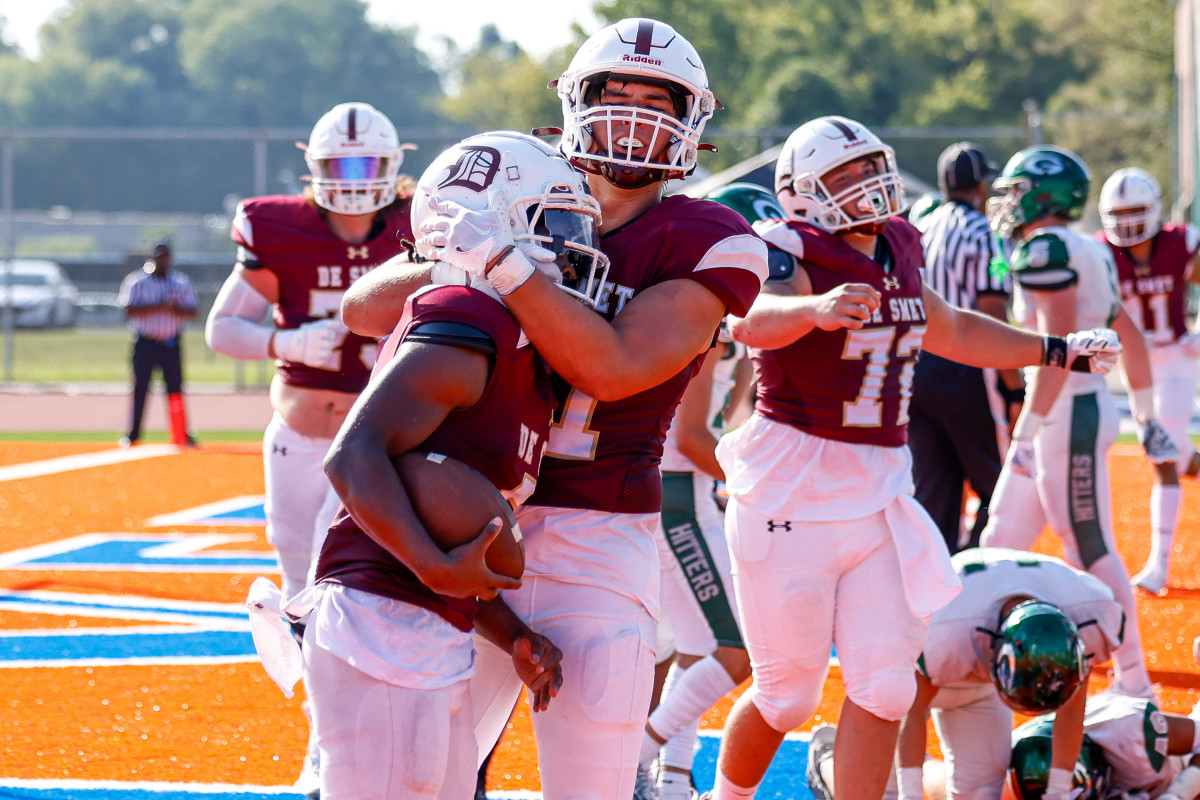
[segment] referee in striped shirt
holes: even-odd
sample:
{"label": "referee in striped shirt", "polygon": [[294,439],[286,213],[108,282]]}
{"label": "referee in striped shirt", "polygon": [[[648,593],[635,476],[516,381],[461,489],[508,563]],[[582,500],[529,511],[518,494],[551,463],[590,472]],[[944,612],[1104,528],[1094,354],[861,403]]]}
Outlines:
{"label": "referee in striped shirt", "polygon": [[[1019,413],[1025,390],[1018,370],[997,371],[962,365],[923,351],[915,369],[909,426],[909,441],[914,463],[915,495],[939,526],[951,553],[976,545],[987,520],[988,505],[1001,468],[1010,426]],[[999,170],[976,144],[961,141],[946,148],[938,158],[938,180],[945,202],[915,223],[921,233],[926,262],[925,281],[932,290],[953,306],[980,311],[1006,322],[1012,282],[1006,269],[992,270],[996,249],[983,209]],[[962,530],[964,479],[981,500],[973,528]]]}
{"label": "referee in striped shirt", "polygon": [[[134,335],[132,355],[133,387],[132,413],[128,433],[118,441],[121,446],[130,446],[139,440],[145,402],[154,369],[158,368],[166,385],[169,409],[177,406],[182,409],[182,373],[180,331],[185,321],[196,317],[198,308],[197,296],[187,276],[171,268],[171,248],[168,242],[159,242],[142,268],[126,276],[120,290],[120,300]],[[189,433],[187,440],[190,445],[195,443]]]}

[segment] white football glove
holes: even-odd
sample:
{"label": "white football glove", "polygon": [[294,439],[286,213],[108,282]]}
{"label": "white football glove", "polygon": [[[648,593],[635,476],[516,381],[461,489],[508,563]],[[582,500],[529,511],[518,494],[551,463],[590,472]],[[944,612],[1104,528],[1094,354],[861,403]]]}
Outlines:
{"label": "white football glove", "polygon": [[[1119,355],[1123,348],[1115,331],[1107,328],[1100,328],[1074,332],[1067,335],[1067,365],[1071,370],[1095,373],[1106,375],[1116,366]],[[1086,366],[1080,364],[1079,359],[1083,359]]]}
{"label": "white football glove", "polygon": [[277,357],[283,360],[326,370],[337,370],[340,365],[341,355],[338,349],[348,332],[348,328],[337,318],[328,318],[305,323],[295,329],[281,330],[276,332],[274,338],[274,347]]}
{"label": "white football glove", "polygon": [[1142,425],[1140,440],[1148,459],[1155,464],[1161,464],[1172,463],[1178,460],[1181,454],[1179,449],[1164,428],[1155,420],[1151,419]]}
{"label": "white football glove", "polygon": [[432,259],[445,262],[470,274],[484,278],[493,284],[502,295],[506,295],[518,288],[535,272],[536,267],[516,246],[510,227],[499,211],[492,209],[478,211],[466,208],[452,201],[430,198],[428,202],[435,215],[425,220],[419,228],[419,243],[428,248]]}
{"label": "white football glove", "polygon": [[1006,457],[1007,467],[1015,474],[1021,475],[1032,478],[1036,476],[1035,455],[1033,439],[1044,422],[1044,416],[1027,410],[1022,411],[1014,427],[1012,437]]}
{"label": "white football glove", "polygon": [[1191,332],[1179,337],[1178,342],[1190,358],[1200,358],[1200,332]]}

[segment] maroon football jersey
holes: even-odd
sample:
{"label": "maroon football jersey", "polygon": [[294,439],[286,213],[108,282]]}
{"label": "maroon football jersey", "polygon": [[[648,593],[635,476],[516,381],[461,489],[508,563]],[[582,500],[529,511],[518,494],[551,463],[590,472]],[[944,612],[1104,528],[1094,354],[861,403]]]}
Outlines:
{"label": "maroon football jersey", "polygon": [[891,218],[882,235],[891,251],[891,271],[885,272],[879,263],[857,252],[841,239],[806,223],[795,221],[787,223],[803,240],[802,264],[811,279],[815,296],[847,283],[869,284],[882,293],[881,305],[862,329],[813,330],[780,350],[751,351],[757,379],[756,411],[769,419],[791,425],[819,437],[846,442],[898,447],[907,442],[908,405],[911,397],[913,373],[926,326],[921,273],[923,258],[919,231],[901,218]]}
{"label": "maroon football jersey", "polygon": [[[565,400],[553,427],[544,470],[530,504],[631,513],[655,513],[661,509],[661,481],[659,470],[665,436],[681,394],[698,369],[702,354],[676,375],[655,387],[619,401],[602,402],[561,385]],[[744,314],[756,296],[766,275],[765,250],[749,226],[741,216],[719,203],[671,195],[628,224],[604,235],[601,247],[611,260],[604,305],[598,310],[611,321],[638,292],[670,279],[696,280],[722,299],[733,314]]]}
{"label": "maroon football jersey", "polygon": [[[317,210],[299,196],[275,195],[244,200],[237,209],[231,232],[232,239],[248,252],[244,258],[258,262],[277,276],[280,296],[273,313],[276,327],[288,330],[314,320],[338,315],[343,294],[352,282],[382,262],[402,252],[401,239],[413,239],[408,213],[390,211],[379,234],[360,245],[351,245],[334,235]],[[373,360],[375,340],[348,332],[341,347],[341,362],[339,370],[326,370],[292,362],[278,361],[278,372],[285,383],[297,386],[357,393],[366,385]]]}
{"label": "maroon football jersey", "polygon": [[1127,248],[1111,245],[1103,231],[1096,232],[1096,238],[1110,246],[1117,266],[1122,301],[1137,324],[1146,334],[1150,342],[1155,345],[1170,344],[1188,332],[1186,316],[1187,284],[1185,273],[1189,261],[1195,254],[1198,243],[1194,234],[1189,238],[1187,225],[1163,225],[1154,239],[1149,264],[1140,267],[1131,259]]}
{"label": "maroon football jersey", "polygon": [[[410,297],[404,315],[393,334],[382,344],[377,371],[390,361],[410,330],[421,324],[434,321],[450,321],[468,324],[489,335],[498,346],[494,364],[483,394],[474,406],[452,412],[416,450],[440,453],[463,462],[480,472],[509,497],[520,497],[536,481],[548,434],[554,403],[548,368],[530,345],[518,348],[520,330],[515,320],[499,302],[476,290],[460,286],[439,286]],[[471,630],[477,601],[439,596],[423,585],[409,569],[361,530],[343,507],[339,510],[318,559],[316,579],[334,582],[431,609],[462,630]]]}

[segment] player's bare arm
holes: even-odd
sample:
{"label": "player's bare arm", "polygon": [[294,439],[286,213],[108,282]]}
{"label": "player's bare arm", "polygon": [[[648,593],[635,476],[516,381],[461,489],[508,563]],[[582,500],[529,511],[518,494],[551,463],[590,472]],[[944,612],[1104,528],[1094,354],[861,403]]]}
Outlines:
{"label": "player's bare arm", "polygon": [[1083,742],[1085,705],[1088,685],[1088,675],[1085,671],[1081,684],[1071,698],[1056,710],[1052,733],[1051,768],[1063,769],[1068,772],[1073,772]]}
{"label": "player's bare arm", "polygon": [[414,572],[427,587],[441,594],[458,597],[493,598],[499,588],[516,588],[521,582],[492,572],[484,563],[484,553],[500,527],[444,554],[426,533],[391,462],[391,456],[410,451],[430,436],[453,410],[475,405],[486,384],[489,368],[487,356],[463,349],[438,345],[405,343],[371,385],[360,395],[325,459],[325,471],[347,510],[368,535]]}
{"label": "player's bare arm", "polygon": [[[916,675],[917,690],[913,704],[900,724],[897,745],[897,766],[903,777],[905,769],[916,769],[919,776],[925,760],[927,745],[927,734],[926,723],[933,700],[939,689],[924,675],[917,670]],[[907,800],[910,796],[920,797],[922,783],[918,776],[915,786],[916,795],[901,795]],[[913,787],[904,787],[911,791]]]}
{"label": "player's bare arm", "polygon": [[485,638],[512,656],[515,671],[529,691],[533,712],[545,711],[551,699],[557,695],[563,681],[561,665],[562,653],[548,638],[531,630],[500,597],[480,605],[475,621],[476,630]]}
{"label": "player's bare arm", "polygon": [[860,329],[878,307],[881,297],[878,291],[866,284],[848,283],[820,295],[813,295],[811,281],[803,267],[797,267],[795,275],[787,282],[767,282],[744,319],[731,317],[731,330],[735,339],[751,347],[770,350],[788,345],[815,329],[831,331],[841,328]]}
{"label": "player's bare arm", "polygon": [[505,297],[505,302],[532,343],[553,369],[577,389],[601,401],[616,401],[654,386],[682,370],[695,356],[708,348],[726,310],[723,300],[699,283],[688,279],[672,280],[657,284],[637,294],[611,323],[559,290],[550,280],[538,272]]}
{"label": "player's bare arm", "polygon": [[351,331],[364,336],[380,338],[391,334],[402,315],[407,298],[418,289],[430,283],[431,263],[412,264],[404,254],[387,261],[352,283],[343,295],[341,307],[342,320]]}
{"label": "player's bare arm", "polygon": [[676,447],[698,470],[715,479],[723,481],[726,477],[715,457],[716,440],[708,426],[714,373],[716,365],[720,362],[722,345],[709,351],[699,371],[689,384],[680,401],[672,425],[674,431]]}

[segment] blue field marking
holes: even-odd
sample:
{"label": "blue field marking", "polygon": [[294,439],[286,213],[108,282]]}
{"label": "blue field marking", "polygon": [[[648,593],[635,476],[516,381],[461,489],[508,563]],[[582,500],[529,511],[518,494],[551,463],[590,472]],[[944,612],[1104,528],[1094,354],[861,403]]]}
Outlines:
{"label": "blue field marking", "polygon": [[265,499],[262,495],[236,497],[154,517],[147,521],[148,527],[167,527],[179,525],[221,525],[266,526]]}
{"label": "blue field marking", "polygon": [[215,572],[259,573],[279,571],[274,553],[255,551],[209,551],[214,546],[255,540],[253,534],[149,534],[97,533],[83,535],[36,547],[0,554],[0,569],[82,569],[104,571]]}

